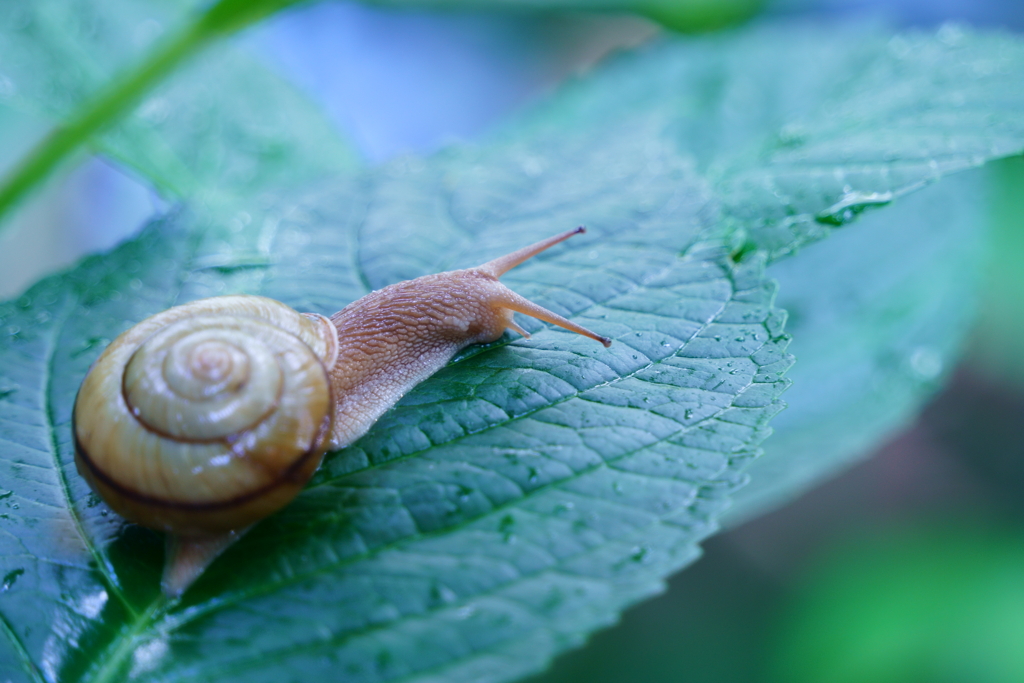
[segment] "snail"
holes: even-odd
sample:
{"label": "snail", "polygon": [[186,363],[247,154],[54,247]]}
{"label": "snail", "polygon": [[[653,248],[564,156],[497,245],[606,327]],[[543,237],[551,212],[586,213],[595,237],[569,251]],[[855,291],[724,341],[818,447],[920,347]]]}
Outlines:
{"label": "snail", "polygon": [[168,533],[168,550],[162,585],[168,596],[180,595],[225,548],[255,523],[289,503],[314,473],[326,451],[346,447],[368,431],[374,422],[414,386],[440,369],[464,346],[498,340],[508,328],[530,337],[511,317],[517,311],[610,345],[610,341],[517,295],[499,282],[498,277],[540,252],[585,230],[580,227],[475,267],[420,277],[371,292],[330,317],[298,312],[280,302],[260,296],[232,295],[199,300],[163,311],[130,328],[111,343],[90,368],[75,400],[72,425],[78,472],[110,508],[128,520]]}

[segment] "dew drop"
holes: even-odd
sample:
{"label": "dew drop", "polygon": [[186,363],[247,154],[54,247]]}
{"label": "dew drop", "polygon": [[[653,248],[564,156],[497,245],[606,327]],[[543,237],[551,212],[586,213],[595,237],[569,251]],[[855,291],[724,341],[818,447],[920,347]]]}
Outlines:
{"label": "dew drop", "polygon": [[635,563],[642,563],[645,559],[649,552],[649,548],[641,546],[633,549],[630,556],[630,560]]}
{"label": "dew drop", "polygon": [[932,380],[939,376],[943,369],[944,364],[941,354],[936,350],[930,347],[918,347],[910,355],[909,362],[912,373],[922,380]]}
{"label": "dew drop", "polygon": [[885,205],[891,202],[894,197],[892,192],[871,192],[847,191],[835,204],[816,215],[815,220],[820,223],[840,226],[852,221],[857,215],[867,208]]}
{"label": "dew drop", "polygon": [[26,572],[23,568],[17,568],[4,575],[2,582],[0,582],[0,593],[6,592],[11,589],[18,578]]}
{"label": "dew drop", "polygon": [[431,586],[430,593],[431,600],[435,603],[449,604],[455,602],[458,598],[457,594],[445,585],[440,583],[435,583]]}

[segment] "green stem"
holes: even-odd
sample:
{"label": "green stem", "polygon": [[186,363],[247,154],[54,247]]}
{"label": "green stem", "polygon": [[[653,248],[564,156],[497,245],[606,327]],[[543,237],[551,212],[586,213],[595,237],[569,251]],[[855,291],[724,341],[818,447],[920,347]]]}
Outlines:
{"label": "green stem", "polygon": [[179,63],[209,40],[209,33],[200,29],[204,27],[197,22],[159,48],[132,73],[83,107],[73,119],[55,128],[28,153],[8,174],[0,185],[0,219],[41,182],[68,156],[93,135],[124,113],[139,101],[147,91],[175,68]]}
{"label": "green stem", "polygon": [[10,171],[0,184],[0,221],[21,200],[52,173],[57,166],[94,135],[132,109],[144,95],[185,60],[216,39],[237,31],[286,6],[294,4],[295,0],[220,0],[178,33],[162,43],[136,68],[82,107],[75,116],[49,133]]}

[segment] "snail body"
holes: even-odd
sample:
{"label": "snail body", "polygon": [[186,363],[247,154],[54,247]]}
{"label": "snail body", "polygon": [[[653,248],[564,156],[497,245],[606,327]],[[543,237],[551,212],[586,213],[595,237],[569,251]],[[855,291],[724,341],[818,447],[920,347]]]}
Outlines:
{"label": "snail body", "polygon": [[430,275],[392,285],[364,296],[331,317],[339,336],[338,361],[330,372],[337,406],[332,447],[341,448],[363,435],[377,419],[411,388],[439,370],[460,350],[472,344],[495,342],[510,328],[528,338],[528,333],[513,321],[513,312],[520,312],[547,321],[592,338],[607,346],[610,341],[515,294],[497,280],[500,275],[540,251],[581,231],[577,229],[475,268]]}
{"label": "snail body", "polygon": [[561,326],[609,345],[610,341],[515,294],[497,280],[501,274],[547,248],[583,231],[580,227],[474,268],[430,275],[386,287],[357,300],[329,318],[301,313],[266,297],[239,295],[209,298],[169,309],[131,328],[112,342],[90,369],[76,399],[73,418],[77,470],[112,509],[131,521],[169,533],[171,541],[163,588],[170,594],[181,593],[212,559],[252,524],[291,502],[318,467],[325,451],[350,445],[411,388],[444,366],[456,352],[471,344],[498,340],[508,327],[528,337],[511,316],[518,311]]}

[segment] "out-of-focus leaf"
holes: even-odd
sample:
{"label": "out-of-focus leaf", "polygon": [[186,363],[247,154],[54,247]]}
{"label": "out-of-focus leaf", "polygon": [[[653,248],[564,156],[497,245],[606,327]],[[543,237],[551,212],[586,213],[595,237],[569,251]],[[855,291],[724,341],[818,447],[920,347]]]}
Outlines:
{"label": "out-of-focus leaf", "polygon": [[975,681],[979,683],[997,683],[1024,679],[1024,653],[1019,646],[1024,634],[1024,547],[1016,530],[999,533],[984,524],[971,525],[960,522],[954,525],[850,540],[825,557],[803,582],[789,620],[781,629],[775,680],[798,683],[814,681],[900,683],[907,681]]}
{"label": "out-of-focus leaf", "polygon": [[892,35],[862,26],[808,24],[781,24],[742,34],[742,40],[720,35],[697,40],[663,42],[612,61],[602,71],[580,82],[522,123],[539,128],[565,126],[571,121],[608,122],[642,109],[648,119],[669,129],[679,145],[697,158],[698,166],[722,198],[728,218],[747,233],[751,248],[763,248],[774,259],[828,234],[866,209],[882,206],[947,174],[1021,152],[1023,92],[1012,75],[1024,60],[1024,45],[1009,37],[976,34],[951,24],[934,33]]}
{"label": "out-of-focus leaf", "polygon": [[[318,110],[297,90],[240,50],[223,44],[201,54],[143,99],[132,115],[108,121],[91,143],[96,150],[116,158],[171,195],[223,204],[271,187],[278,191],[304,187],[312,180],[356,167],[356,155]],[[5,58],[0,66],[0,102],[59,122],[73,118],[101,93],[115,88],[165,37],[196,16],[185,3],[65,0],[13,0],[0,5],[0,47]]]}
{"label": "out-of-focus leaf", "polygon": [[[692,42],[668,42],[618,60],[484,147],[450,151],[428,160],[405,159],[291,202],[265,220],[216,223],[182,212],[106,257],[93,258],[65,276],[48,280],[2,310],[0,465],[11,513],[3,525],[3,574],[25,570],[0,598],[9,640],[47,677],[68,680],[270,680],[342,677],[358,681],[504,681],[532,671],[643,596],[658,590],[664,577],[696,557],[698,541],[710,532],[775,412],[789,359],[763,266],[768,254],[755,248],[765,222],[743,217],[728,191],[742,186],[744,158],[751,167],[787,119],[761,110],[741,129],[722,128],[716,117],[751,64],[774,60],[807,68],[803,86],[845,78],[889,40],[860,30],[822,42],[817,34],[778,28]],[[85,370],[111,336],[150,313],[199,296],[237,291],[267,294],[303,309],[329,312],[369,290],[401,278],[474,264],[581,221],[593,232],[508,275],[515,289],[618,340],[611,350],[553,329],[470,353],[414,390],[355,445],[330,456],[310,487],[287,509],[265,521],[217,561],[179,603],[158,596],[159,542],[156,535],[122,523],[91,495],[71,464],[69,421],[72,399]],[[954,67],[998,61],[1011,74],[1024,75],[1024,46],[1007,38],[970,36],[964,49],[914,37],[927,48],[903,60],[919,106],[933,112],[946,104],[916,84],[916,54],[931,68]],[[794,85],[790,72],[766,69],[754,93],[766,101],[793,97],[786,115],[824,126],[831,108]],[[994,156],[1008,138],[1024,148],[1024,122],[1017,117],[991,129]],[[1024,100],[1024,78],[1012,77],[1004,90],[983,90],[997,113],[1007,99]],[[777,209],[778,198],[743,192],[745,208]],[[832,187],[817,194],[818,213],[832,206],[845,189]],[[944,130],[947,140],[977,141],[977,129]],[[886,114],[876,121],[879,137],[903,125]],[[774,253],[788,253],[806,236],[793,232]],[[848,169],[842,156],[832,160],[836,173]],[[829,102],[839,107],[844,90],[836,88]]]}
{"label": "out-of-focus leaf", "polygon": [[614,12],[632,12],[646,16],[671,29],[686,32],[698,32],[721,28],[740,22],[751,17],[764,6],[764,0],[367,0],[369,4],[421,9],[435,9],[508,10]]}
{"label": "out-of-focus leaf", "polygon": [[683,32],[699,32],[720,29],[742,22],[756,15],[766,4],[764,0],[651,0],[637,6],[635,10],[640,13],[670,29]]}
{"label": "out-of-focus leaf", "polygon": [[986,270],[986,282],[978,329],[972,342],[970,361],[998,381],[1009,381],[1020,387],[1024,387],[1024,291],[1024,174],[1024,157],[1015,157],[1001,162],[994,167],[992,189],[992,211],[989,219],[992,225],[993,244]]}
{"label": "out-of-focus leaf", "polygon": [[766,445],[766,453],[747,468],[752,482],[737,493],[724,521],[733,525],[787,501],[853,463],[910,420],[956,362],[976,309],[982,261],[985,185],[979,171],[956,176],[902,200],[888,210],[867,215],[856,225],[839,231],[823,243],[811,245],[797,258],[779,261],[767,271],[781,285],[779,305],[790,313],[787,325],[797,363],[789,375],[795,384],[785,397],[788,408],[773,421],[773,435]]}

